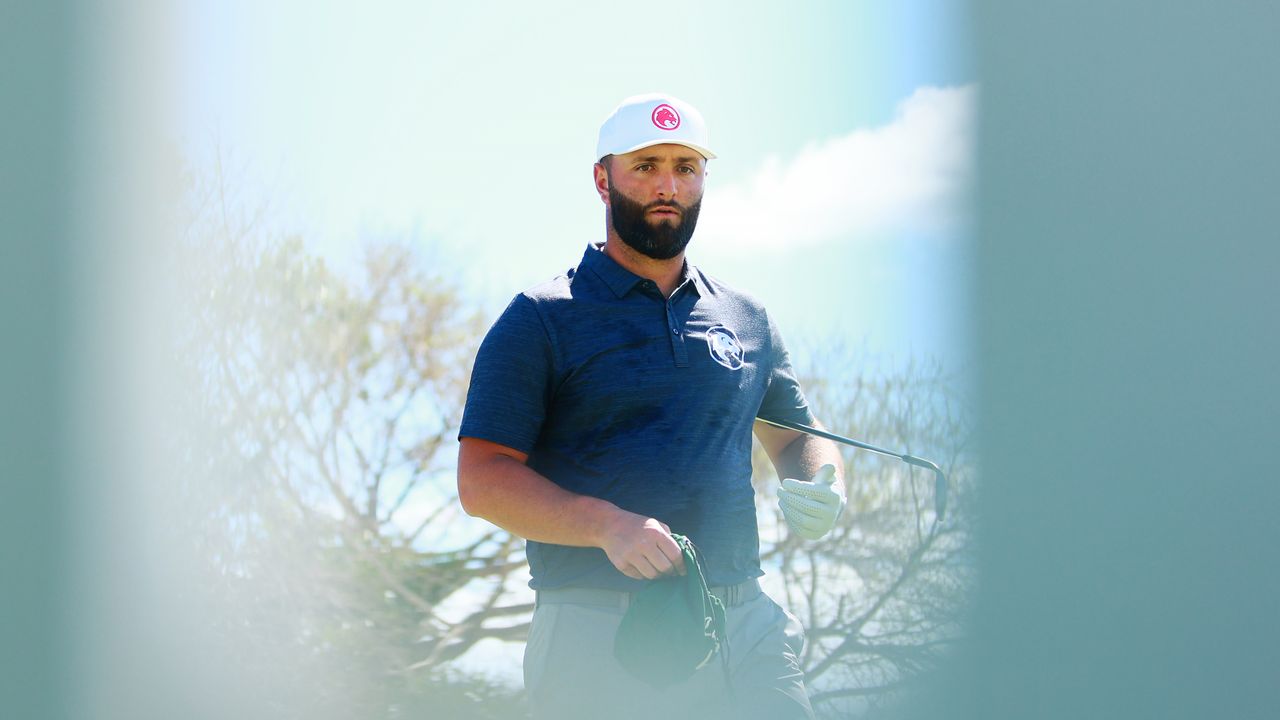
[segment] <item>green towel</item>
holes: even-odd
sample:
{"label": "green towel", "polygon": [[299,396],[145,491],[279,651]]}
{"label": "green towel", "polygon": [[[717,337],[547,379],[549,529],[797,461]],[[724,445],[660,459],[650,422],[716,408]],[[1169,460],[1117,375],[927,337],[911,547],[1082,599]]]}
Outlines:
{"label": "green towel", "polygon": [[683,576],[673,576],[650,581],[633,598],[615,636],[614,654],[623,667],[656,688],[663,688],[686,680],[697,670],[712,660],[726,637],[724,604],[709,589],[693,544],[686,536],[672,534],[682,551],[687,573]]}

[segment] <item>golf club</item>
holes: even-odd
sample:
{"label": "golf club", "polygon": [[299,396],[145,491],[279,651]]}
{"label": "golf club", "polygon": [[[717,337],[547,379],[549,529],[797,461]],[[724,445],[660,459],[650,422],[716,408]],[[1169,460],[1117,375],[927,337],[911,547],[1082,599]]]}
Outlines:
{"label": "golf club", "polygon": [[781,420],[776,420],[758,416],[756,419],[767,424],[808,434],[887,456],[897,458],[911,465],[931,470],[935,473],[935,515],[938,522],[943,519],[946,507],[948,487],[945,475],[938,465],[928,460],[907,454],[898,453],[859,441],[805,425]]}

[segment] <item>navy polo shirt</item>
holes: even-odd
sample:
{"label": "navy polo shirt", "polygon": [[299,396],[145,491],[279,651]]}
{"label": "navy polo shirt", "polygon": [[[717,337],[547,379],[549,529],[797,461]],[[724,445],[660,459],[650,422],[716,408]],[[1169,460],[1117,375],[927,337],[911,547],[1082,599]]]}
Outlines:
{"label": "navy polo shirt", "polygon": [[[683,284],[666,300],[655,284],[624,269],[592,244],[576,269],[517,295],[486,335],[475,362],[459,436],[484,439],[528,454],[528,466],[567,490],[608,500],[621,508],[665,522],[673,531],[689,536],[701,552],[710,585],[729,585],[762,575],[751,473],[752,423],[757,414],[805,423],[813,421],[777,330],[759,302],[722,284],[686,262]],[[571,547],[528,541],[527,552],[534,589],[574,586],[635,590],[643,583],[620,574],[600,548]]]}

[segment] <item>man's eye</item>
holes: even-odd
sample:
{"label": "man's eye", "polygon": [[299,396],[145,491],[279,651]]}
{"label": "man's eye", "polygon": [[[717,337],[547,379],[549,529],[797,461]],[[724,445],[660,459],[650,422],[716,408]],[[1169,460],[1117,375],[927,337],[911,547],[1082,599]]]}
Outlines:
{"label": "man's eye", "polygon": [[643,164],[636,167],[636,171],[647,171],[652,169],[652,165],[648,164]]}
{"label": "man's eye", "polygon": [[693,167],[687,166],[681,166],[679,169],[680,172],[687,174],[692,174],[695,172]]}

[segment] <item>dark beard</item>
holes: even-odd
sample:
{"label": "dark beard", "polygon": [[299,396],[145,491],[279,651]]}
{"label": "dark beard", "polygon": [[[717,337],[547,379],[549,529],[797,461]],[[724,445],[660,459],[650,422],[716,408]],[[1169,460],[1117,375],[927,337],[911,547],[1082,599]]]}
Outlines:
{"label": "dark beard", "polygon": [[[611,186],[609,190],[612,227],[624,243],[641,254],[656,260],[666,260],[674,258],[684,251],[695,229],[702,199],[686,207],[672,201],[657,201],[644,205],[627,198]],[[645,219],[647,211],[660,206],[673,207],[682,212],[680,222],[674,225],[664,221],[655,226]]]}

